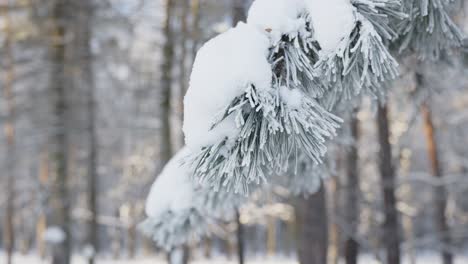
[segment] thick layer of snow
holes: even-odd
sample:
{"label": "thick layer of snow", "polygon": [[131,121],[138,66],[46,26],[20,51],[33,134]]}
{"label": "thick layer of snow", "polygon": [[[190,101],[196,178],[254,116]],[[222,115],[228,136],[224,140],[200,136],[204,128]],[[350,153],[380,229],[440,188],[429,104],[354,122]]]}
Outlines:
{"label": "thick layer of snow", "polygon": [[273,43],[275,43],[280,40],[282,35],[288,35],[292,33],[298,32],[299,29],[305,25],[303,18],[298,18],[301,14],[306,13],[306,8],[304,0],[255,0],[249,10],[247,23],[253,25],[254,25],[269,35]]}
{"label": "thick layer of snow", "polygon": [[258,89],[270,89],[272,77],[271,67],[267,59],[270,42],[264,33],[256,27],[247,25],[240,22],[235,28],[231,29],[207,42],[199,51],[196,57],[191,76],[189,88],[184,100],[184,123],[183,127],[186,144],[192,151],[196,151],[203,147],[215,144],[225,139],[233,139],[238,133],[234,117],[229,117],[212,129],[213,125],[233,99],[243,93],[249,85],[253,85]]}
{"label": "thick layer of snow", "polygon": [[166,212],[170,211],[174,212],[178,212],[189,209],[193,206],[194,187],[192,181],[189,176],[190,175],[189,166],[183,163],[184,159],[189,153],[188,148],[183,148],[171,159],[153,184],[146,202],[146,213],[148,217],[157,218]]}
{"label": "thick layer of snow", "polygon": [[306,0],[308,11],[310,13],[315,34],[314,33],[315,38],[319,43],[323,52],[328,53],[333,52],[337,47],[340,41],[350,34],[355,24],[354,8],[350,2],[350,0]]}
{"label": "thick layer of snow", "polygon": [[66,238],[66,234],[60,227],[54,226],[49,226],[45,231],[44,236],[44,240],[49,243],[54,244],[58,244],[62,243],[65,239]]}

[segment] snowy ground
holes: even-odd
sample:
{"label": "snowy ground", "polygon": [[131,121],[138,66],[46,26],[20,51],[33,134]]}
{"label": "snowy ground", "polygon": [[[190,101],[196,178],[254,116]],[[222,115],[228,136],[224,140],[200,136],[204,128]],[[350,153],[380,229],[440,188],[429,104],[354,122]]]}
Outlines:
{"label": "snowy ground", "polygon": [[[166,262],[160,258],[137,258],[133,260],[124,259],[120,260],[106,259],[99,259],[98,264],[165,264]],[[268,258],[260,259],[262,258],[247,259],[247,264],[297,264],[297,261],[292,260],[279,257],[277,258]],[[34,255],[15,255],[13,263],[16,264],[49,264],[51,261],[41,259]],[[441,263],[439,256],[436,254],[428,253],[419,255],[417,260],[417,264],[437,264]],[[212,260],[199,260],[191,262],[191,264],[236,264],[236,260],[217,259]],[[380,263],[373,258],[368,256],[363,256],[359,259],[361,264],[378,264]],[[464,264],[468,263],[468,256],[463,256],[457,258],[454,264]],[[73,264],[86,264],[85,260],[81,257],[75,256],[73,260]],[[0,252],[0,263],[4,263],[4,253]],[[404,259],[403,264],[410,264],[409,259]]]}

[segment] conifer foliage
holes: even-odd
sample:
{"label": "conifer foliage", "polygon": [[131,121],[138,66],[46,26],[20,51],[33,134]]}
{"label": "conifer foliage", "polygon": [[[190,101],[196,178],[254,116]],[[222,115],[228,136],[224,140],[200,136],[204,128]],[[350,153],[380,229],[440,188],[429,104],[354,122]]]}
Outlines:
{"label": "conifer foliage", "polygon": [[463,36],[449,16],[449,0],[255,0],[250,8],[247,23],[242,23],[210,40],[197,53],[184,103],[184,129],[186,147],[171,160],[153,185],[146,207],[148,218],[140,227],[160,245],[170,249],[197,239],[206,234],[214,219],[227,215],[244,200],[246,195],[272,181],[287,187],[293,194],[312,193],[319,189],[321,180],[328,171],[322,160],[327,151],[327,145],[336,134],[341,125],[340,109],[348,109],[363,95],[383,100],[392,80],[398,76],[398,63],[394,55],[396,50],[402,53],[415,53],[422,59],[436,59],[450,48],[461,46]]}

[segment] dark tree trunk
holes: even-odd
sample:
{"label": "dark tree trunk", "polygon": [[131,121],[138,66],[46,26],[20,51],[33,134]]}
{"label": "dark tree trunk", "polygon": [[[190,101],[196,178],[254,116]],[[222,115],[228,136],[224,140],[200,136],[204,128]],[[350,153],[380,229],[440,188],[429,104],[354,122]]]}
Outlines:
{"label": "dark tree trunk", "polygon": [[[93,4],[91,0],[81,0],[73,4],[76,12],[76,18],[74,22],[74,36],[73,43],[75,56],[72,63],[78,68],[75,82],[78,84],[78,88],[84,90],[87,103],[87,128],[88,140],[87,177],[86,200],[90,217],[87,223],[87,231],[85,243],[87,247],[91,247],[96,255],[99,249],[98,242],[98,225],[97,221],[98,211],[97,203],[98,181],[98,145],[96,129],[96,102],[95,87],[93,71],[93,62],[91,48],[93,9]],[[94,255],[89,258],[88,263],[93,264],[95,259]]]}
{"label": "dark tree trunk", "polygon": [[192,41],[191,54],[191,61],[191,65],[195,59],[199,44],[200,40],[200,16],[201,18],[200,11],[200,0],[192,0],[191,3],[191,13],[192,17],[191,36]]}
{"label": "dark tree trunk", "polygon": [[71,246],[70,219],[69,211],[70,203],[68,191],[68,146],[67,120],[68,104],[66,98],[67,88],[71,81],[68,70],[66,68],[66,31],[66,23],[69,22],[70,15],[67,11],[71,3],[66,0],[56,0],[54,4],[52,12],[50,43],[51,76],[50,80],[51,104],[53,108],[54,123],[51,138],[52,151],[51,155],[53,163],[54,172],[51,176],[50,211],[50,220],[51,226],[55,226],[61,228],[65,235],[65,239],[60,243],[54,246],[52,261],[53,264],[66,264],[70,263]]}
{"label": "dark tree trunk", "polygon": [[[237,252],[239,264],[245,264],[245,259],[244,236],[244,228],[240,220],[240,212],[237,208],[235,214],[236,212],[237,231],[236,235],[237,239]],[[232,25],[235,26],[238,22],[246,20],[246,13],[245,0],[232,0]]]}
{"label": "dark tree trunk", "polygon": [[327,264],[328,234],[326,200],[325,196],[326,196],[323,184],[318,192],[306,198],[299,198],[296,210],[296,219],[298,226],[298,248],[299,264]]}
{"label": "dark tree trunk", "polygon": [[[182,6],[180,14],[181,25],[180,40],[180,47],[181,51],[180,54],[179,67],[180,71],[179,82],[179,90],[177,96],[177,103],[176,108],[177,114],[178,128],[182,128],[183,124],[183,120],[184,104],[183,100],[188,86],[188,73],[187,75],[188,67],[187,62],[188,54],[188,50],[187,45],[189,41],[189,31],[188,20],[190,12],[190,4],[189,0],[182,0]],[[177,134],[177,143],[176,145],[178,149],[182,148],[184,145],[184,135],[182,129],[178,129]]]}
{"label": "dark tree trunk", "polygon": [[233,0],[232,3],[232,25],[235,26],[236,26],[238,22],[244,21],[245,23],[246,19],[246,0]]}
{"label": "dark tree trunk", "polygon": [[6,263],[11,264],[15,241],[14,224],[14,215],[15,211],[14,207],[15,193],[15,177],[14,175],[16,159],[15,154],[16,150],[15,141],[15,106],[13,89],[13,85],[15,76],[14,69],[14,58],[12,44],[12,32],[10,15],[8,9],[9,8],[3,8],[0,13],[3,18],[4,40],[4,44],[3,48],[4,52],[4,57],[5,69],[3,87],[4,98],[6,105],[6,116],[4,124],[4,130],[6,141],[5,153],[6,161],[5,167],[6,179],[6,188],[3,189],[6,193],[6,210],[4,224],[4,241],[6,253]]}
{"label": "dark tree trunk", "polygon": [[399,264],[400,262],[399,227],[398,220],[398,213],[396,207],[395,184],[396,179],[394,169],[392,163],[392,151],[390,141],[390,135],[388,113],[388,105],[379,105],[377,118],[378,134],[380,148],[379,153],[379,166],[383,195],[385,221],[384,223],[383,230],[384,230],[382,239],[386,252],[386,264]]}
{"label": "dark tree trunk", "polygon": [[170,121],[171,109],[171,103],[170,105],[171,98],[173,59],[174,61],[174,35],[171,23],[174,10],[174,0],[166,0],[165,21],[163,32],[165,38],[165,42],[163,48],[163,55],[161,67],[161,71],[162,75],[161,79],[160,96],[160,107],[159,111],[161,120],[160,152],[159,158],[160,160],[159,169],[162,169],[164,165],[168,162],[172,155],[172,147],[171,143],[172,141]]}
{"label": "dark tree trunk", "polygon": [[237,229],[236,233],[237,241],[237,247],[238,263],[240,264],[244,264],[245,262],[244,243],[244,228],[241,222],[241,218],[239,210],[236,210],[236,217]]}
{"label": "dark tree trunk", "polygon": [[357,146],[359,138],[359,121],[357,118],[357,114],[358,110],[356,109],[352,114],[350,122],[350,128],[351,136],[354,142],[348,149],[346,155],[347,177],[346,200],[347,205],[345,210],[346,214],[347,224],[350,226],[348,231],[351,235],[345,239],[345,258],[346,264],[357,264],[359,252],[359,243],[353,238],[357,233],[359,222],[359,198],[360,190],[358,164],[358,150]]}

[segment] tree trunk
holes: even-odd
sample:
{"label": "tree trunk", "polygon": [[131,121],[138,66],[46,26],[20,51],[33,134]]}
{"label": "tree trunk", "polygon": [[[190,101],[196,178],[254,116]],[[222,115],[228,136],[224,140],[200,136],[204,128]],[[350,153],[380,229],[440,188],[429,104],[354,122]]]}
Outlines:
{"label": "tree trunk", "polygon": [[[453,254],[446,248],[450,248],[451,242],[450,230],[446,218],[447,196],[447,192],[445,185],[441,184],[434,187],[435,220],[442,249],[441,252],[441,256],[444,264],[453,264]],[[431,171],[433,176],[439,179],[443,179],[442,169],[440,163],[438,149],[436,139],[436,133],[429,104],[426,102],[422,107],[422,113],[424,120],[424,129],[426,138],[427,150],[431,166]]]}
{"label": "tree trunk", "polygon": [[357,118],[358,109],[355,109],[350,120],[350,130],[353,143],[349,148],[346,154],[347,172],[347,177],[346,200],[347,205],[345,210],[347,222],[349,229],[348,231],[351,236],[347,237],[345,241],[345,264],[357,264],[359,252],[359,244],[353,237],[357,234],[359,222],[359,198],[360,190],[358,164],[358,148],[357,146],[359,138],[359,121]]}
{"label": "tree trunk", "polygon": [[327,264],[327,258],[328,236],[327,216],[325,192],[325,189],[322,183],[319,191],[307,198],[299,198],[297,207],[296,208],[296,220],[298,224],[298,248],[299,264]]}
{"label": "tree trunk", "polygon": [[192,0],[191,3],[191,12],[192,18],[191,37],[192,41],[191,54],[191,60],[192,60],[190,64],[193,64],[194,61],[197,53],[200,40],[200,0]]}
{"label": "tree trunk", "polygon": [[[328,191],[330,199],[330,217],[329,236],[328,261],[331,264],[338,264],[340,257],[341,246],[340,235],[340,228],[338,224],[338,220],[340,209],[340,180],[338,174],[331,177]],[[339,169],[339,162],[337,166]]]}
{"label": "tree trunk", "polygon": [[172,155],[172,148],[171,144],[172,140],[170,125],[171,99],[172,76],[172,72],[174,56],[174,36],[171,22],[174,11],[174,0],[166,0],[165,21],[163,32],[166,39],[163,48],[163,57],[161,66],[162,78],[161,76],[160,105],[161,131],[159,160],[160,158],[159,171],[168,162]]}
{"label": "tree trunk", "polygon": [[98,145],[96,129],[96,99],[94,78],[93,71],[93,62],[91,48],[93,9],[93,4],[91,0],[81,0],[73,4],[77,15],[74,27],[74,34],[75,38],[73,40],[75,56],[73,63],[77,70],[76,82],[79,89],[84,90],[87,104],[87,125],[88,145],[86,203],[90,218],[87,222],[87,230],[85,242],[85,246],[90,248],[93,254],[88,256],[88,263],[92,264],[96,261],[94,256],[98,251],[98,226],[97,222],[98,208],[97,204],[98,180]]}
{"label": "tree trunk", "polygon": [[[188,82],[187,73],[188,69],[187,60],[188,54],[187,45],[189,37],[188,21],[190,10],[190,5],[189,0],[182,0],[182,6],[180,14],[181,25],[180,40],[180,50],[181,48],[179,66],[180,71],[179,82],[179,90],[177,96],[177,104],[176,108],[177,114],[178,128],[182,128],[183,124],[183,120],[184,104],[183,100],[188,86]],[[176,148],[181,149],[184,145],[184,135],[182,129],[178,129],[177,142]]]}
{"label": "tree trunk", "polygon": [[[240,217],[240,212],[237,208],[235,214],[236,212],[237,232],[236,234],[237,238],[237,252],[239,264],[245,264],[245,258],[244,235],[244,229]],[[232,25],[234,26],[240,21],[245,21],[246,19],[245,0],[234,0],[232,3]]]}
{"label": "tree trunk", "polygon": [[238,22],[244,21],[245,23],[246,19],[246,0],[233,0],[232,3],[232,25],[235,26],[236,26]]}
{"label": "tree trunk", "polygon": [[66,69],[66,27],[65,23],[70,19],[67,9],[71,3],[66,0],[58,0],[54,2],[52,13],[50,44],[50,51],[51,73],[50,83],[51,103],[53,110],[54,123],[51,138],[51,142],[52,148],[51,155],[54,165],[51,177],[50,208],[50,219],[51,225],[62,229],[65,235],[65,239],[54,247],[52,259],[52,264],[66,264],[70,263],[71,246],[70,229],[70,221],[69,208],[70,204],[68,190],[68,149],[67,116],[68,106],[66,98],[67,87],[71,81],[68,71]]}
{"label": "tree trunk", "polygon": [[1,12],[4,24],[4,52],[5,70],[3,90],[6,104],[6,115],[4,127],[4,131],[6,140],[6,156],[6,184],[7,188],[3,188],[6,193],[6,211],[4,223],[4,241],[6,253],[6,263],[11,264],[15,241],[14,224],[15,179],[14,173],[15,169],[15,152],[16,148],[15,143],[15,106],[13,88],[13,84],[15,76],[14,69],[14,58],[12,44],[13,33],[11,27],[11,21],[9,12],[7,8],[3,8]]}
{"label": "tree trunk", "polygon": [[380,172],[383,195],[385,221],[383,226],[384,234],[382,238],[386,253],[386,264],[400,264],[399,226],[398,221],[398,213],[396,207],[395,184],[396,179],[394,169],[392,163],[392,151],[390,141],[390,135],[388,113],[388,105],[379,105],[378,110],[377,122],[378,130],[378,135],[380,147],[379,154],[379,170]]}
{"label": "tree trunk", "polygon": [[243,264],[245,263],[244,240],[244,228],[241,222],[241,217],[239,209],[236,210],[236,214],[237,232],[236,230],[237,244],[238,262],[239,264]]}

